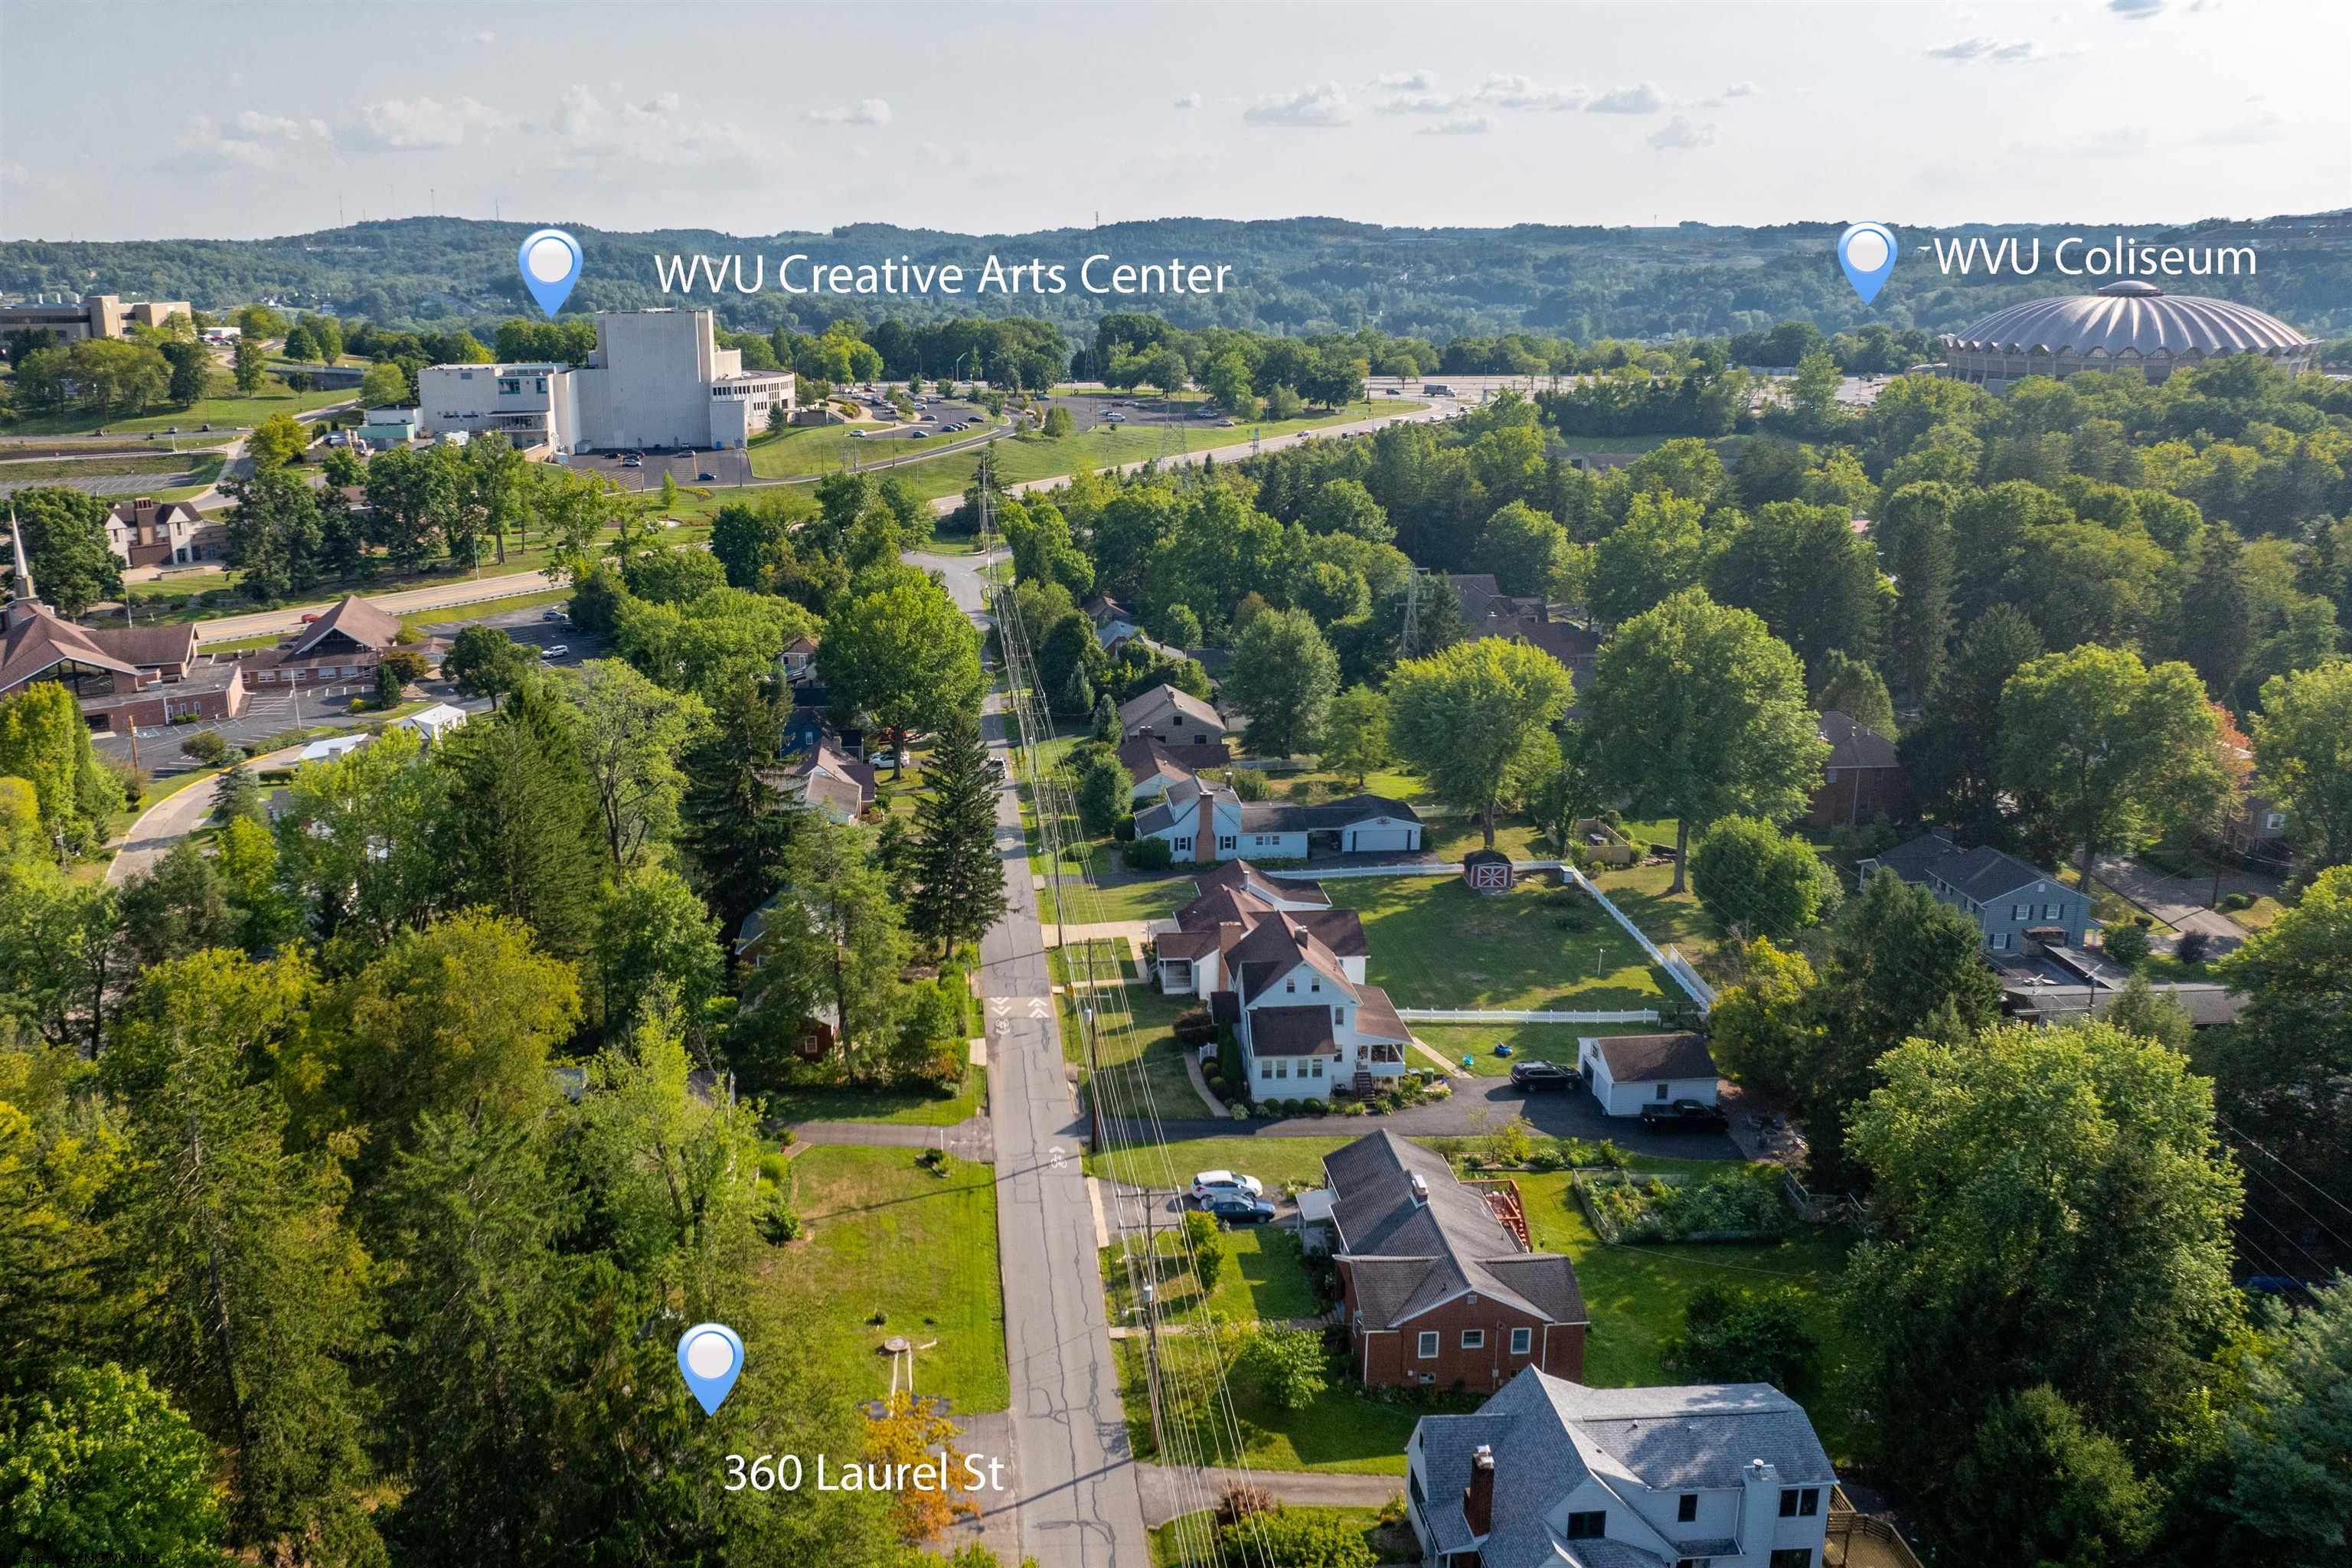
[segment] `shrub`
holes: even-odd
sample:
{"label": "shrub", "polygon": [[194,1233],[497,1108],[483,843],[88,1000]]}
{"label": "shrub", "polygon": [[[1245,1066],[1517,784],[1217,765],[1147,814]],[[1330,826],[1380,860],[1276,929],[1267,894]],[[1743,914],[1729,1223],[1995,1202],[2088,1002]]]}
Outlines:
{"label": "shrub", "polygon": [[761,1156],[758,1166],[761,1178],[765,1181],[781,1186],[784,1183],[789,1163],[782,1153],[770,1153]]}
{"label": "shrub", "polygon": [[757,1222],[763,1237],[773,1245],[783,1245],[796,1238],[801,1229],[801,1219],[792,1206],[787,1191],[780,1185],[765,1188],[757,1215]]}
{"label": "shrub", "polygon": [[2256,900],[2253,894],[2243,892],[2233,892],[2224,896],[2221,901],[2221,907],[2226,910],[2243,910],[2252,908]]}
{"label": "shrub", "polygon": [[1587,1189],[1597,1212],[1614,1226],[1622,1241],[1672,1241],[1694,1237],[1779,1232],[1787,1221],[1778,1166],[1759,1165],[1682,1182],[1672,1182],[1654,1176],[1643,1183],[1628,1177],[1592,1182]]}
{"label": "shrub", "polygon": [[1302,1568],[1371,1568],[1379,1560],[1356,1530],[1329,1516],[1280,1509],[1245,1523],[1224,1526],[1220,1532],[1220,1546],[1227,1560],[1237,1562],[1258,1560]]}
{"label": "shrub", "polygon": [[1328,1367],[1318,1335],[1310,1331],[1261,1328],[1249,1338],[1241,1358],[1243,1369],[1276,1405],[1286,1410],[1302,1409],[1327,1388]]}
{"label": "shrub", "polygon": [[1181,1043],[1196,1046],[1216,1037],[1218,1030],[1206,1009],[1195,1007],[1181,1015],[1171,1026],[1172,1035]]}
{"label": "shrub", "polygon": [[1710,1282],[1700,1286],[1686,1301],[1683,1333],[1667,1338],[1662,1346],[1664,1368],[1685,1381],[1700,1384],[1769,1383],[1800,1399],[1816,1382],[1821,1348],[1807,1330],[1804,1297],[1789,1287],[1753,1291]]}
{"label": "shrub", "polygon": [[2182,964],[2197,964],[2204,960],[2210,945],[2210,939],[2207,933],[2200,931],[2189,931],[2182,933],[2176,942],[2175,955]]}
{"label": "shrub", "polygon": [[1229,777],[1237,798],[1244,802],[1264,802],[1271,795],[1271,784],[1262,770],[1239,768],[1229,769]]}
{"label": "shrub", "polygon": [[227,742],[217,732],[205,731],[189,736],[182,742],[181,750],[191,760],[205,765],[218,765],[228,749]]}
{"label": "shrub", "polygon": [[2127,968],[2135,967],[2146,960],[2150,951],[2151,942],[2147,930],[2137,923],[2109,928],[2105,933],[2104,943],[2105,953],[2110,960]]}
{"label": "shrub", "polygon": [[1341,1107],[1341,1114],[1351,1117],[1360,1117],[1367,1114],[1367,1108],[1361,1100],[1350,1100]]}
{"label": "shrub", "polygon": [[1232,1524],[1250,1517],[1274,1513],[1280,1506],[1270,1492],[1262,1487],[1245,1484],[1234,1484],[1225,1489],[1216,1506],[1215,1518],[1220,1525]]}
{"label": "shrub", "polygon": [[1172,866],[1172,852],[1168,841],[1158,838],[1135,838],[1121,847],[1121,859],[1129,868],[1151,871],[1165,871]]}

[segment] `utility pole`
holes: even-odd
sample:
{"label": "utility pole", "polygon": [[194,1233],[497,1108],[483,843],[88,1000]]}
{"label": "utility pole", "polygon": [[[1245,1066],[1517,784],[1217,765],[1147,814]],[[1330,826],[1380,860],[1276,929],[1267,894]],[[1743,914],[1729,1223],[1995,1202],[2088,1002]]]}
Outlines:
{"label": "utility pole", "polygon": [[1147,1187],[1144,1198],[1145,1226],[1147,1234],[1147,1252],[1143,1278],[1147,1384],[1151,1416],[1155,1451],[1163,1456],[1168,1453],[1163,1424],[1158,1305],[1156,1292],[1159,1267],[1154,1215],[1158,1200]]}

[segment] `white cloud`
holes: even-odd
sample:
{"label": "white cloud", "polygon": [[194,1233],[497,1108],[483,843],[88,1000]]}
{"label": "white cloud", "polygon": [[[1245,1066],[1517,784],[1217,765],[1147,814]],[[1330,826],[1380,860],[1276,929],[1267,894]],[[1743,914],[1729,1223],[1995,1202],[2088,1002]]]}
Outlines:
{"label": "white cloud", "polygon": [[1601,96],[1585,106],[1588,112],[1627,114],[1645,114],[1658,112],[1666,107],[1666,100],[1654,85],[1646,81],[1630,87],[1621,88]]}
{"label": "white cloud", "polygon": [[1555,88],[1541,87],[1524,75],[1498,74],[1489,77],[1474,96],[1480,103],[1502,109],[1562,110],[1579,108],[1590,94],[1580,87]]}
{"label": "white cloud", "polygon": [[386,100],[363,105],[358,124],[346,132],[356,146],[372,151],[417,151],[463,146],[471,132],[497,129],[504,122],[499,112],[469,97],[442,100],[425,95],[411,100]]}
{"label": "white cloud", "polygon": [[2126,20],[2147,20],[2158,15],[2163,9],[2163,0],[2109,0],[2106,8],[2110,13]]}
{"label": "white cloud", "polygon": [[2029,63],[2055,58],[2030,40],[2002,40],[1986,37],[1978,37],[1925,51],[1926,58],[1960,62]]}
{"label": "white cloud", "polygon": [[1394,96],[1382,100],[1375,106],[1378,113],[1396,115],[1404,114],[1427,115],[1452,113],[1464,107],[1468,100],[1457,96],[1423,93]]}
{"label": "white cloud", "polygon": [[1181,95],[1173,101],[1173,107],[1180,110],[1192,110],[1200,109],[1203,101],[1202,95],[1197,91]]}
{"label": "white cloud", "polygon": [[870,126],[887,124],[891,118],[891,110],[887,100],[877,98],[861,100],[854,106],[812,109],[806,111],[805,118],[814,123],[861,125]]}
{"label": "white cloud", "polygon": [[1483,135],[1490,132],[1496,124],[1490,117],[1481,115],[1443,121],[1421,127],[1416,133],[1426,136]]}
{"label": "white cloud", "polygon": [[1757,95],[1759,89],[1753,81],[1741,81],[1727,87],[1721,95],[1724,99],[1739,99]]}
{"label": "white cloud", "polygon": [[1250,123],[1297,128],[1330,128],[1349,124],[1354,117],[1353,109],[1337,82],[1327,82],[1290,94],[1264,97],[1244,111],[1244,119]]}
{"label": "white cloud", "polygon": [[296,121],[245,111],[236,119],[254,121],[251,127],[234,122],[226,126],[206,114],[193,115],[157,162],[159,168],[180,174],[201,174],[234,172],[275,171],[280,167],[279,149],[284,142],[299,138],[303,130]]}
{"label": "white cloud", "polygon": [[2198,139],[2202,144],[2215,146],[2246,146],[2276,141],[2281,134],[2282,121],[2276,114],[2264,110],[2248,120],[2202,134]]}
{"label": "white cloud", "polygon": [[2116,127],[2070,143],[2069,150],[2074,155],[2095,157],[2137,157],[2145,154],[2149,145],[2148,132],[2143,127]]}
{"label": "white cloud", "polygon": [[1661,150],[1683,150],[1708,146],[1714,142],[1716,132],[1713,123],[1695,123],[1682,115],[1675,115],[1669,122],[1646,139],[1652,148]]}
{"label": "white cloud", "polygon": [[756,150],[775,153],[774,146],[758,147],[750,133],[730,121],[687,119],[677,92],[665,92],[640,102],[607,103],[584,83],[565,90],[552,123],[534,129],[561,139],[548,163],[562,168],[593,168],[631,163],[668,169],[747,161]]}
{"label": "white cloud", "polygon": [[470,42],[485,46],[495,44],[498,36],[494,31],[483,30],[469,35]]}
{"label": "white cloud", "polygon": [[1412,92],[1426,92],[1434,89],[1435,77],[1425,69],[1407,72],[1384,73],[1375,78],[1371,85],[1383,89]]}

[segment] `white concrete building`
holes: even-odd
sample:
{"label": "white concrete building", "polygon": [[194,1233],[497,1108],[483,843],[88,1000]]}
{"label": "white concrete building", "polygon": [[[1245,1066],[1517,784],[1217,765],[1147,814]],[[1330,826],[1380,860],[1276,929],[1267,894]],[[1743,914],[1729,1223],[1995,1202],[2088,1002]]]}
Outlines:
{"label": "white concrete building", "polygon": [[767,428],[772,410],[781,406],[788,418],[794,405],[794,377],[789,371],[744,371],[740,351],[717,348],[713,311],[664,309],[597,314],[597,344],[585,366],[528,363],[431,366],[419,373],[421,435],[501,431],[520,447],[546,446],[552,455],[667,447],[737,448]]}
{"label": "white concrete building", "polygon": [[1593,1094],[1608,1115],[1625,1117],[1640,1116],[1644,1106],[1689,1100],[1711,1106],[1718,1101],[1719,1075],[1703,1036],[1693,1032],[1580,1037],[1579,1059]]}

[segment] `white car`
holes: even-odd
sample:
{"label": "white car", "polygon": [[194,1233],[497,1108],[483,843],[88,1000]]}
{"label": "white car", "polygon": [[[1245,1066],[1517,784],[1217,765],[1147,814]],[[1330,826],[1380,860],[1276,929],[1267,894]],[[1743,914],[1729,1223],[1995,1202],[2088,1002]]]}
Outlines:
{"label": "white car", "polygon": [[1210,1170],[1197,1173],[1189,1194],[1196,1204],[1203,1204],[1220,1195],[1244,1195],[1255,1199],[1263,1195],[1263,1184],[1255,1178],[1225,1170]]}

